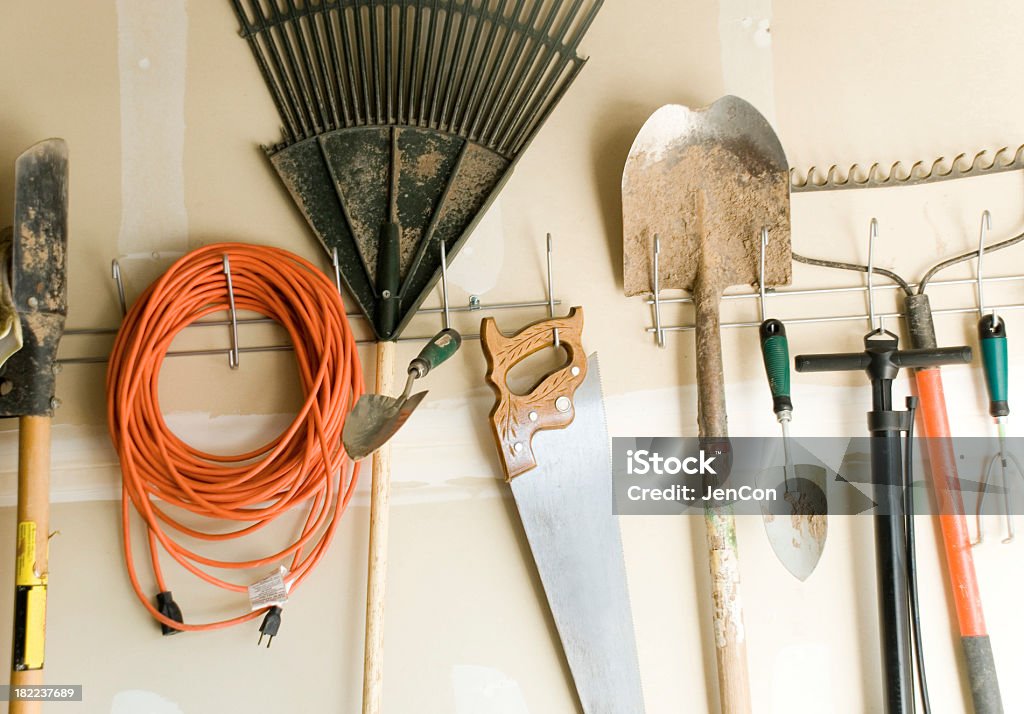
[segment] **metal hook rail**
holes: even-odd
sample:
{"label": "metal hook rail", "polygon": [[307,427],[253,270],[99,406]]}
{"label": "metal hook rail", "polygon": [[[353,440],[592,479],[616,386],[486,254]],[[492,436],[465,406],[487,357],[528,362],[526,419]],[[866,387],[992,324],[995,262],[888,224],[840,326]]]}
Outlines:
{"label": "metal hook rail", "polygon": [[[758,291],[724,294],[722,301],[747,300],[758,300],[762,316],[765,312],[764,303],[767,298],[800,297],[804,296],[849,293],[867,295],[867,313],[786,318],[786,325],[860,321],[868,321],[872,329],[883,328],[885,321],[906,318],[903,312],[876,312],[874,296],[876,292],[898,290],[902,287],[896,284],[876,285],[874,279],[874,247],[879,231],[877,219],[871,218],[869,235],[869,262],[866,285],[860,286],[801,289],[777,289],[764,286],[763,263]],[[1024,303],[993,305],[985,304],[983,294],[984,285],[1013,282],[1024,282],[1024,274],[989,277],[982,274],[982,267],[979,263],[978,276],[973,278],[933,280],[928,283],[929,288],[961,286],[977,286],[979,301],[974,306],[933,309],[935,315],[964,314],[986,311],[993,313],[1024,309]],[[669,304],[692,304],[693,299],[689,296],[666,298],[661,296],[659,277],[660,259],[660,238],[655,236],[652,258],[653,268],[652,282],[653,292],[645,301],[652,307],[653,325],[646,328],[646,332],[655,336],[657,346],[665,346],[665,332],[687,332],[695,330],[695,324],[665,325],[662,318],[662,306]],[[761,326],[761,321],[744,321],[722,322],[721,328],[753,328]],[[990,219],[986,215],[983,219],[980,256],[985,257],[984,242],[986,232],[990,226]],[[908,282],[908,288],[917,288],[918,284]],[[761,240],[763,244],[766,238],[763,234]]]}
{"label": "metal hook rail", "polygon": [[[277,324],[268,317],[240,317],[235,307],[229,258],[224,254],[224,272],[227,283],[229,307],[227,319],[205,320],[192,323],[186,329],[213,327],[229,327],[230,347],[222,348],[168,351],[167,357],[227,355],[230,369],[238,369],[241,354],[292,351],[292,344],[282,344],[242,347],[239,340],[239,326],[259,324],[268,325]],[[548,233],[546,244],[547,257],[546,298],[537,300],[483,304],[477,295],[469,295],[468,305],[450,306],[448,302],[447,281],[447,258],[444,244],[440,246],[442,258],[442,307],[421,308],[417,314],[441,314],[444,326],[449,327],[451,312],[486,312],[538,308],[544,308],[553,317],[555,307],[563,304],[562,300],[554,298],[552,257],[553,239]],[[114,281],[122,320],[127,315],[128,309],[122,272],[118,260],[114,258],[110,275]],[[114,336],[120,328],[68,328],[63,332],[64,337],[97,336]],[[57,360],[57,366],[83,364],[106,364],[108,355],[62,358]],[[332,255],[333,280],[339,292],[343,292],[337,250]],[[397,342],[427,342],[432,336],[398,337]],[[346,312],[349,319],[366,320],[362,312]],[[463,340],[480,340],[480,334],[462,334]],[[375,339],[356,340],[359,345],[375,345]],[[557,330],[553,338],[557,347]]]}

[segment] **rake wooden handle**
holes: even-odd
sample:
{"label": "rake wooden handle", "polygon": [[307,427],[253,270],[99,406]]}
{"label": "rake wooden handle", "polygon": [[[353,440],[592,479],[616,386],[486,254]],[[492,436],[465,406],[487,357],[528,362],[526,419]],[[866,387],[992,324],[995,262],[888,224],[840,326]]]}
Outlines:
{"label": "rake wooden handle", "polygon": [[[383,680],[384,616],[386,589],[391,463],[390,443],[386,443],[372,455],[372,469],[367,594],[364,654],[364,668],[362,710],[363,714],[380,714]],[[392,342],[378,342],[376,356],[376,376],[375,393],[390,395],[394,392],[394,372],[396,344]]]}
{"label": "rake wooden handle", "polygon": [[[25,665],[32,669],[14,669],[17,663],[12,663],[11,686],[37,686],[43,683],[43,652],[45,629],[46,584],[48,572],[48,541],[50,450],[50,416],[24,416],[19,419],[19,462],[17,515],[18,525],[18,541],[16,573],[16,590],[30,588],[32,592],[23,592],[18,600],[25,604],[26,608],[15,606],[15,632],[24,631],[24,639],[21,646]],[[10,714],[38,714],[42,708],[42,701],[15,700],[12,696],[9,707]]]}
{"label": "rake wooden handle", "polygon": [[[740,578],[734,516],[731,507],[705,510],[705,520],[712,584],[712,598],[717,667],[722,714],[749,714],[752,710],[740,587]],[[702,438],[727,438],[728,434],[720,328],[719,308],[721,288],[712,281],[705,281],[703,272],[698,278],[693,294],[696,314],[696,360],[697,364],[699,433]]]}

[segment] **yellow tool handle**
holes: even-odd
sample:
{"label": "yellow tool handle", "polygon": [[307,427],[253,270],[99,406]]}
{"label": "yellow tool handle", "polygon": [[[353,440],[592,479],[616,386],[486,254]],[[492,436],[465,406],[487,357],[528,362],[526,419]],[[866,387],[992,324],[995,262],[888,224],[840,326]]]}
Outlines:
{"label": "yellow tool handle", "polygon": [[[43,683],[46,598],[48,570],[48,555],[50,448],[50,418],[45,416],[22,416],[19,422],[19,463],[17,515],[18,525],[15,576],[15,615],[11,686],[35,686]],[[9,714],[39,714],[42,702],[11,700]]]}

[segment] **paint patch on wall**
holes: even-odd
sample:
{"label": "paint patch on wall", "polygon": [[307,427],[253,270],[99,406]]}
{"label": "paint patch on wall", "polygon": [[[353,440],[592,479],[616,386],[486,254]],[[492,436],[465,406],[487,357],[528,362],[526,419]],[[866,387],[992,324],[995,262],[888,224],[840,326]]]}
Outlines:
{"label": "paint patch on wall", "polygon": [[719,0],[719,27],[721,62],[725,92],[744,98],[752,104],[774,125],[775,115],[774,82],[771,33],[772,15],[772,0]]}
{"label": "paint patch on wall", "polygon": [[184,169],[186,56],[187,44],[187,17],[185,0],[117,0],[121,136],[121,186],[122,216],[118,244],[121,254],[184,249],[188,244],[188,222],[185,202]]}
{"label": "paint patch on wall", "polygon": [[111,705],[110,714],[184,714],[182,709],[175,703],[153,692],[142,690],[126,690],[116,694]]}
{"label": "paint patch on wall", "polygon": [[490,208],[484,215],[471,236],[452,263],[448,272],[449,281],[471,295],[482,295],[496,286],[503,267],[505,240],[501,204],[499,200],[494,202]]}
{"label": "paint patch on wall", "polygon": [[530,714],[518,683],[497,669],[479,666],[457,665],[452,668],[452,681],[455,697],[455,714]]}

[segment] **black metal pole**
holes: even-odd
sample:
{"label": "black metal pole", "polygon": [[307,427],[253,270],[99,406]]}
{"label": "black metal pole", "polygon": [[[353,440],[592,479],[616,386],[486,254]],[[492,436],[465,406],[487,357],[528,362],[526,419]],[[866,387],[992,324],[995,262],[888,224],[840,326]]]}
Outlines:
{"label": "black metal pole", "polygon": [[[881,514],[874,517],[877,585],[884,693],[887,714],[913,714],[915,707],[912,661],[912,646],[907,571],[905,559],[906,549],[905,515],[903,505],[903,487],[902,448],[900,431],[891,424],[880,424],[882,428],[871,430],[871,463],[875,497]],[[892,413],[892,380],[871,374],[876,370],[868,369],[872,382],[873,414]]]}

